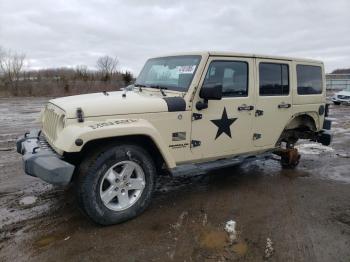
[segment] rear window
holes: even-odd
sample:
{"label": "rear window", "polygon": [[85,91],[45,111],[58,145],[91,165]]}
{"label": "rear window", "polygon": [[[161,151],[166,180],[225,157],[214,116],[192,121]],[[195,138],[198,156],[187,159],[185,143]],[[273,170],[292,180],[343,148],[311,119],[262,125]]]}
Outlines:
{"label": "rear window", "polygon": [[305,65],[297,65],[297,90],[299,95],[304,95],[321,94],[322,92],[322,71],[321,67],[317,66]]}
{"label": "rear window", "polygon": [[259,68],[259,80],[260,84],[259,91],[260,96],[280,96],[289,94],[289,72],[287,64],[267,63],[260,63]]}

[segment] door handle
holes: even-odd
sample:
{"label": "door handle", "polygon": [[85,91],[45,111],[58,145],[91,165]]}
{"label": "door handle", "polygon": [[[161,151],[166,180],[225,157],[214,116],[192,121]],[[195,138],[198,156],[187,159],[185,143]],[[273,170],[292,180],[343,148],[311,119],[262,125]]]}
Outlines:
{"label": "door handle", "polygon": [[284,108],[290,108],[291,106],[291,104],[283,102],[279,104],[278,107],[279,109]]}
{"label": "door handle", "polygon": [[242,104],[244,105],[242,105],[238,107],[238,111],[250,111],[254,109],[254,106],[250,105]]}

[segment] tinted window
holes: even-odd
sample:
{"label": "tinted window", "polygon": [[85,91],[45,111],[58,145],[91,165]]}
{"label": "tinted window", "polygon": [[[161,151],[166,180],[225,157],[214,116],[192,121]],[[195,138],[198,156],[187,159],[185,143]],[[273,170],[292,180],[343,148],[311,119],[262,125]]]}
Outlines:
{"label": "tinted window", "polygon": [[210,65],[207,73],[205,79],[204,85],[209,86],[222,85],[222,95],[225,97],[240,97],[248,95],[248,65],[246,62],[238,61],[213,61]]}
{"label": "tinted window", "polygon": [[322,72],[321,67],[317,66],[303,65],[297,65],[297,86],[298,94],[304,95],[313,94],[321,94],[322,92]]}
{"label": "tinted window", "polygon": [[266,63],[260,63],[259,68],[260,95],[265,96],[270,96],[289,95],[289,69],[288,65],[284,64]]}

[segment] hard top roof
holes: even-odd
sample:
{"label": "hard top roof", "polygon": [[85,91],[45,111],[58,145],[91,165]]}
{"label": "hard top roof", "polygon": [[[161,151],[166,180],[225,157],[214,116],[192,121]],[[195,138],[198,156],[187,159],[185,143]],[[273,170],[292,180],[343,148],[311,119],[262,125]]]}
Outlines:
{"label": "hard top roof", "polygon": [[305,62],[318,63],[323,64],[323,62],[319,60],[310,59],[298,58],[289,57],[285,56],[265,55],[260,54],[244,53],[240,53],[224,51],[198,51],[194,52],[182,52],[160,56],[159,57],[169,56],[182,55],[188,55],[215,56],[236,57],[242,57],[257,58],[266,59],[285,60],[290,61]]}

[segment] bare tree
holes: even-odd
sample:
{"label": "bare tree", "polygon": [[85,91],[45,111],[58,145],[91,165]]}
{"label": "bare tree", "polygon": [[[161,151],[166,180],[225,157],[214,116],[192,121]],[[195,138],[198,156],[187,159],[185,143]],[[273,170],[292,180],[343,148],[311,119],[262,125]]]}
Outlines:
{"label": "bare tree", "polygon": [[11,87],[13,92],[17,95],[18,82],[20,81],[20,77],[23,69],[25,58],[25,54],[10,51],[4,52],[3,50],[0,62],[0,69],[1,71],[6,84],[7,84]]}
{"label": "bare tree", "polygon": [[106,55],[99,58],[98,57],[97,64],[96,64],[98,69],[101,74],[103,79],[107,81],[108,80],[110,80],[113,75],[117,72],[117,67],[119,63],[117,57],[113,57],[115,58]]}
{"label": "bare tree", "polygon": [[75,69],[75,72],[76,78],[82,80],[87,81],[89,78],[89,71],[87,66],[85,65],[77,65]]}
{"label": "bare tree", "polygon": [[5,51],[0,45],[0,78],[3,74],[2,65],[1,67],[2,63],[2,62],[5,56]]}

